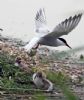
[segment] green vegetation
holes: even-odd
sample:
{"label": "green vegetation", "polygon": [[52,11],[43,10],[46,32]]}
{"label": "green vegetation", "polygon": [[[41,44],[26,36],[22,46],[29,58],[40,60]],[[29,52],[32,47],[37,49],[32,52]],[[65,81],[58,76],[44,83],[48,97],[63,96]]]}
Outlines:
{"label": "green vegetation", "polygon": [[[34,99],[35,100],[48,100],[46,99],[47,97],[48,96],[44,96],[44,92],[43,92],[39,90],[33,90],[35,89],[34,85],[31,84],[32,78],[31,79],[32,75],[32,73],[30,74],[22,71],[22,69],[21,71],[19,67],[17,67],[14,65],[15,61],[15,57],[11,56],[7,55],[9,54],[4,53],[0,53],[0,66],[2,67],[3,71],[3,75],[0,76],[0,88],[8,93],[12,93],[25,94],[32,94]],[[78,100],[78,97],[74,95],[76,94],[73,93],[73,91],[71,91],[69,86],[65,83],[69,83],[70,80],[69,80],[68,76],[67,76],[64,74],[60,72],[59,73],[51,72],[47,72],[46,70],[46,72],[48,79],[52,81],[55,85],[55,87],[58,87],[64,95],[66,99],[67,100]],[[64,51],[63,54],[65,54]],[[43,64],[45,64],[44,62]],[[11,79],[10,77],[11,75]]]}
{"label": "green vegetation", "polygon": [[30,87],[31,89],[31,84],[29,83],[31,80],[31,74],[23,72],[24,71],[20,70],[20,68],[15,66],[15,64],[14,66],[15,61],[14,57],[9,56],[9,55],[4,53],[0,53],[0,66],[2,67],[3,71],[3,75],[1,75],[0,80],[0,87],[3,88],[29,88]]}
{"label": "green vegetation", "polygon": [[55,85],[57,87],[61,89],[63,94],[65,95],[66,99],[67,100],[79,100],[77,96],[72,92],[74,91],[71,91],[69,86],[66,84],[70,81],[69,78],[67,76],[60,72],[59,73],[51,72],[52,73],[48,73],[48,77]]}
{"label": "green vegetation", "polygon": [[46,96],[43,96],[45,95],[41,92],[34,94],[34,100],[46,100]]}
{"label": "green vegetation", "polygon": [[82,59],[83,61],[84,57],[81,53],[80,58],[81,61]]}

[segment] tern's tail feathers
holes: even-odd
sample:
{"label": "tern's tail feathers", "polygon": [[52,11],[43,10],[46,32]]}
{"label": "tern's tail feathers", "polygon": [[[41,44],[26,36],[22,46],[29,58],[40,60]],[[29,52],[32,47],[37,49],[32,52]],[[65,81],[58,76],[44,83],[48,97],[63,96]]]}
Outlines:
{"label": "tern's tail feathers", "polygon": [[34,37],[28,44],[24,46],[24,48],[26,51],[30,51],[38,42],[40,39],[39,37]]}

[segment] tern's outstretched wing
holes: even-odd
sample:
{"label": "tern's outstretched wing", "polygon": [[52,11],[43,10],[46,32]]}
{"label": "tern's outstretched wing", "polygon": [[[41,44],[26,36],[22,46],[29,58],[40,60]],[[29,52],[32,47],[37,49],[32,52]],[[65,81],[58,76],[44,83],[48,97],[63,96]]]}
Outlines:
{"label": "tern's outstretched wing", "polygon": [[45,37],[49,38],[47,37],[54,38],[58,38],[63,35],[66,35],[74,29],[78,24],[81,18],[82,14],[78,14],[78,15],[73,16],[75,17],[70,17],[56,26],[53,31],[45,36],[43,37],[47,38]]}
{"label": "tern's outstretched wing", "polygon": [[25,46],[24,47],[25,50],[28,51],[29,51],[37,44],[41,37],[43,37],[47,32],[48,34],[48,29],[46,24],[46,20],[44,8],[40,8],[38,12],[36,14],[35,20],[36,28],[36,32],[40,34],[35,35],[37,36],[35,37]]}
{"label": "tern's outstretched wing", "polygon": [[44,8],[40,8],[39,11],[37,11],[35,19],[36,31],[38,33],[48,33],[47,30],[48,32],[48,28],[46,24],[46,19],[45,12]]}

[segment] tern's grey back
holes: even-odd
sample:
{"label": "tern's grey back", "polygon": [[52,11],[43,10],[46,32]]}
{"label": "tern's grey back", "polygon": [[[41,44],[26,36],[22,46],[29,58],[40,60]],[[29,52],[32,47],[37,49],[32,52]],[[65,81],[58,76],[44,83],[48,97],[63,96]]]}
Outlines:
{"label": "tern's grey back", "polygon": [[54,38],[41,38],[39,42],[39,44],[43,45],[56,47],[61,45],[65,45],[61,40]]}

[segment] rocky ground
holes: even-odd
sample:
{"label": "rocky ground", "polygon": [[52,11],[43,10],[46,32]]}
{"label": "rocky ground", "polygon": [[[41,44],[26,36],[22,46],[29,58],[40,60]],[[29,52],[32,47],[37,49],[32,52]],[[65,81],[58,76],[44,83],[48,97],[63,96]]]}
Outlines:
{"label": "rocky ground", "polygon": [[[64,55],[63,59],[62,57],[59,58],[57,54],[55,54],[59,52],[54,52],[54,53],[50,51],[50,50],[46,48],[42,48],[36,52],[37,51],[32,51],[31,54],[29,54],[21,47],[27,43],[24,43],[20,40],[13,39],[7,38],[5,38],[1,37],[0,40],[1,40],[0,45],[0,69],[1,67],[3,72],[0,72],[0,84],[1,92],[0,90],[1,95],[0,98],[4,100],[9,100],[14,97],[15,99],[12,100],[32,100],[33,97],[32,96],[33,95],[32,92],[27,91],[30,89],[32,91],[37,88],[32,84],[32,74],[37,71],[42,71],[45,75],[47,77],[46,71],[50,72],[61,73],[65,76],[69,77],[68,78],[68,80],[67,84],[73,92],[74,93],[81,99],[79,100],[84,100],[84,58],[75,58],[71,55],[67,55],[65,56],[66,53],[64,52],[61,53],[61,55],[64,54],[63,57]],[[62,92],[61,90],[56,88],[56,94],[46,93],[43,94],[48,96],[46,97],[51,97],[53,99],[51,100],[56,100],[57,97],[57,100],[63,100],[64,97]],[[18,58],[21,60],[21,65],[17,66],[16,67],[15,63]],[[23,90],[24,92],[23,94],[22,90],[19,91],[18,88]],[[45,100],[49,100],[49,98],[48,99]],[[28,89],[26,90],[23,89]],[[60,90],[61,92],[59,92]],[[30,94],[31,96],[29,96]]]}

